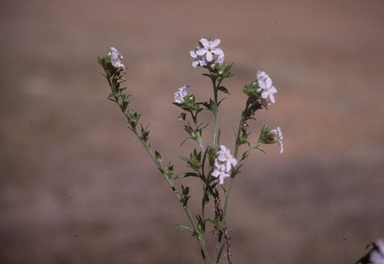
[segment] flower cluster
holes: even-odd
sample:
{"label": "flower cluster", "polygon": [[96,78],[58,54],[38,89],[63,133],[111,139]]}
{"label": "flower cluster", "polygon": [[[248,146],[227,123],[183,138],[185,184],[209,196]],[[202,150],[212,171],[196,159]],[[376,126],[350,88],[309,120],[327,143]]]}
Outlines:
{"label": "flower cluster", "polygon": [[280,127],[276,127],[278,128],[275,130],[273,130],[269,131],[273,134],[278,135],[278,141],[280,148],[280,153],[284,152],[283,151],[283,144],[282,140],[283,138],[282,133]]}
{"label": "flower cluster", "polygon": [[217,152],[218,157],[215,160],[215,168],[213,172],[212,171],[212,176],[219,178],[219,183],[222,184],[224,183],[224,178],[229,177],[230,177],[232,166],[236,166],[237,164],[237,160],[230,154],[230,150],[223,145],[221,145],[220,148],[221,150]]}
{"label": "flower cluster", "polygon": [[185,86],[178,89],[178,92],[174,93],[174,101],[177,103],[182,104],[184,101],[184,97],[188,95],[187,94],[186,89],[190,87],[192,85],[190,84],[186,84]]}
{"label": "flower cluster", "polygon": [[376,250],[372,251],[370,255],[370,259],[373,264],[384,264],[384,239],[379,239],[377,242],[377,244],[378,250]]}
{"label": "flower cluster", "polygon": [[258,91],[256,92],[261,92],[261,96],[264,100],[268,98],[269,97],[271,102],[274,103],[275,103],[275,99],[273,94],[277,93],[277,92],[276,88],[272,85],[272,81],[270,77],[263,71],[262,72],[258,71],[257,74],[257,80],[260,88],[256,90]]}
{"label": "flower cluster", "polygon": [[[220,44],[221,40],[220,39],[216,39],[213,41],[211,41],[206,38],[201,38],[199,42],[200,45],[195,48],[197,49],[190,51],[190,53],[191,57],[195,59],[192,63],[192,67],[196,68],[196,66],[206,66],[211,62],[213,61],[213,64],[218,63],[223,63],[224,61],[224,54],[222,49],[216,47]],[[213,56],[214,55],[218,55],[218,59],[217,57],[214,61]]]}
{"label": "flower cluster", "polygon": [[109,54],[111,54],[111,61],[112,65],[116,68],[125,68],[124,64],[122,62],[123,57],[120,52],[119,52],[113,47],[111,47],[111,51],[113,51]]}

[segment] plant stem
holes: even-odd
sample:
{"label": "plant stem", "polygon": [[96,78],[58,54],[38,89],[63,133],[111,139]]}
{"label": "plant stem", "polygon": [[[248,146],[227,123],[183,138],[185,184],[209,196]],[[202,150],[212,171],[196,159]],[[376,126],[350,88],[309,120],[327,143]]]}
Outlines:
{"label": "plant stem", "polygon": [[[245,113],[248,107],[248,103],[247,101],[245,109],[242,113],[239,124],[237,134],[236,133],[235,150],[234,156],[237,160],[237,158],[239,147],[239,141],[240,137],[241,129],[242,126],[245,121],[244,113]],[[229,184],[227,189],[225,193],[225,199],[223,213],[222,222],[225,222],[226,218],[227,207],[228,205],[228,201],[234,177],[231,176]]]}
{"label": "plant stem", "polygon": [[132,129],[132,130],[146,149],[152,159],[155,163],[160,171],[161,171],[165,179],[179,201],[187,215],[193,227],[194,231],[198,234],[197,237],[200,243],[202,251],[205,257],[205,258],[208,262],[208,264],[211,264],[208,253],[207,253],[205,245],[205,234],[203,235],[203,239],[201,239],[201,233],[197,227],[189,210],[188,206],[183,203],[180,196],[174,186],[173,183],[168,177],[164,171],[161,166],[157,161],[151,150],[145,141],[140,138],[140,135],[136,129]]}
{"label": "plant stem", "polygon": [[211,77],[214,93],[214,98],[215,106],[213,110],[214,118],[213,138],[213,145],[216,145],[216,141],[217,127],[218,113],[217,96],[218,91],[217,89],[216,82],[216,78],[212,77]]}

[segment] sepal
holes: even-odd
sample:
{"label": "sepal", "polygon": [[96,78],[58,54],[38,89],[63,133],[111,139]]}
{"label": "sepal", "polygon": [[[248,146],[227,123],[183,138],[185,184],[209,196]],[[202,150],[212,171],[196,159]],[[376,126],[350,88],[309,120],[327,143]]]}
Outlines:
{"label": "sepal", "polygon": [[144,129],[144,128],[141,124],[141,133],[140,138],[145,142],[147,142],[151,133],[151,131],[147,130],[147,129],[149,125]]}
{"label": "sepal", "polygon": [[155,150],[155,155],[157,164],[160,165],[161,165],[162,161],[162,157],[160,153],[159,152]]}
{"label": "sepal", "polygon": [[191,187],[185,187],[182,185],[181,184],[182,190],[182,192],[181,201],[184,207],[185,206],[187,205],[187,201],[188,201],[190,197],[189,192],[189,188]]}
{"label": "sepal", "polygon": [[275,134],[271,132],[271,126],[267,125],[264,125],[261,130],[261,133],[258,142],[264,144],[272,144],[278,141],[274,136]]}
{"label": "sepal", "polygon": [[139,119],[141,115],[131,109],[127,109],[124,113],[126,117],[128,122],[131,126],[134,130],[135,129]]}
{"label": "sepal", "polygon": [[166,167],[166,168],[165,172],[168,177],[168,179],[171,179],[174,173],[174,165],[171,165],[170,161],[169,163]]}

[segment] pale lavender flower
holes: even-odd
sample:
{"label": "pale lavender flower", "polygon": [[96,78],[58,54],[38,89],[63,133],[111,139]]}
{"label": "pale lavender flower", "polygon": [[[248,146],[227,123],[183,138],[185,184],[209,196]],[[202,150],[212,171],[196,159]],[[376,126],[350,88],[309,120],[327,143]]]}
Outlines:
{"label": "pale lavender flower", "polygon": [[178,89],[178,92],[174,93],[174,100],[175,102],[180,104],[184,102],[184,98],[187,94],[186,89],[190,87],[192,85],[190,84],[186,84],[185,86]]}
{"label": "pale lavender flower", "polygon": [[213,176],[220,179],[219,183],[222,184],[224,183],[224,178],[229,177],[231,173],[232,167],[237,165],[237,160],[230,154],[230,150],[224,146],[222,144],[220,147],[221,150],[217,152],[218,157],[215,160],[215,168],[213,172],[212,171],[212,176]]}
{"label": "pale lavender flower", "polygon": [[113,47],[111,47],[111,61],[112,65],[116,68],[123,68],[125,67],[123,63],[122,62],[123,57],[120,52],[119,52]]}
{"label": "pale lavender flower", "polygon": [[263,72],[258,71],[257,74],[257,80],[260,88],[256,90],[258,91],[256,92],[261,92],[261,95],[263,99],[267,99],[269,97],[272,103],[275,103],[275,99],[273,94],[277,93],[277,89],[272,85],[272,81],[270,77],[263,71]]}
{"label": "pale lavender flower", "polygon": [[273,130],[269,131],[273,134],[278,135],[278,141],[280,148],[280,153],[284,152],[283,151],[283,141],[282,143],[283,138],[282,133],[280,127],[276,127],[278,128],[275,130]]}
{"label": "pale lavender flower", "polygon": [[215,168],[211,175],[217,178],[219,178],[219,183],[222,184],[224,183],[224,178],[229,177],[231,173],[226,171],[226,167],[224,163],[220,163],[216,158],[215,160]]}
{"label": "pale lavender flower", "polygon": [[230,172],[231,170],[231,165],[236,166],[237,164],[237,160],[230,154],[230,150],[223,145],[219,145],[221,150],[217,152],[218,157],[217,158],[220,162],[224,164],[227,172]]}
{"label": "pale lavender flower", "polygon": [[377,244],[378,248],[378,250],[372,251],[370,255],[370,259],[372,262],[372,264],[384,264],[384,239],[379,239],[376,244]]}
{"label": "pale lavender flower", "polygon": [[226,55],[222,54],[221,55],[220,54],[216,60],[216,63],[224,63],[224,60],[225,56]]}
{"label": "pale lavender flower", "polygon": [[190,51],[190,54],[193,59],[194,57],[194,61],[192,62],[192,66],[195,68],[200,65],[201,66],[205,66],[209,63],[208,62],[206,58],[206,55],[201,56],[197,55],[195,50],[191,50],[193,51]]}
{"label": "pale lavender flower", "polygon": [[220,48],[216,48],[216,46],[220,44],[221,40],[219,39],[217,39],[213,41],[209,41],[209,40],[205,38],[201,38],[200,41],[200,42],[203,46],[203,48],[199,48],[196,52],[196,55],[201,56],[202,56],[206,55],[206,59],[209,63],[210,62],[213,60],[213,55],[219,55],[219,56],[224,54],[222,50]]}

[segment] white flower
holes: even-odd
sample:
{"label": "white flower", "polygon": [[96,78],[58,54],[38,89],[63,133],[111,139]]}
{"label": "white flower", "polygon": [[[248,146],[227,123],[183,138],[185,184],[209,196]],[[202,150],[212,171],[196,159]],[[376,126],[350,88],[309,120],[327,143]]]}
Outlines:
{"label": "white flower", "polygon": [[261,91],[261,95],[263,99],[267,99],[269,97],[272,103],[275,103],[274,95],[273,94],[277,93],[277,92],[276,88],[272,85],[272,81],[270,77],[263,71],[263,72],[258,71],[257,74],[257,80],[260,88],[256,90],[259,92]]}
{"label": "white flower", "polygon": [[215,168],[213,172],[212,171],[212,176],[219,178],[219,183],[222,184],[224,183],[224,178],[229,177],[230,175],[230,173],[226,171],[226,167],[224,163],[220,163],[216,158],[215,160]]}
{"label": "white flower", "polygon": [[224,63],[224,60],[225,56],[226,55],[222,54],[220,55],[219,55],[217,59],[216,58],[215,63]]}
{"label": "white flower", "polygon": [[111,61],[112,65],[116,68],[123,68],[125,67],[123,63],[122,65],[122,61],[123,57],[120,52],[119,52],[113,47],[111,47],[111,52],[112,50],[111,57]]}
{"label": "white flower", "polygon": [[194,51],[190,51],[190,54],[193,59],[194,57],[194,62],[193,60],[192,65],[195,69],[196,67],[196,66],[200,65],[201,66],[206,66],[208,63],[207,59],[206,61],[206,57],[205,55],[201,56],[197,55],[196,52],[197,51],[192,50]]}
{"label": "white flower", "polygon": [[280,148],[280,153],[284,152],[283,151],[283,144],[282,140],[283,138],[282,133],[280,127],[276,127],[278,128],[275,130],[273,130],[269,131],[273,134],[278,135],[278,141]]}
{"label": "white flower", "polygon": [[200,41],[200,42],[203,46],[203,48],[199,48],[196,52],[196,55],[201,56],[202,56],[206,55],[206,59],[209,63],[210,62],[213,60],[213,55],[223,55],[223,51],[219,48],[217,48],[215,47],[221,43],[220,39],[217,39],[213,41],[209,41],[209,40],[205,38],[201,38]]}
{"label": "white flower", "polygon": [[174,93],[174,100],[175,102],[180,104],[184,102],[184,98],[187,94],[186,89],[190,87],[192,85],[190,84],[186,84],[185,86],[178,89],[178,92]]}
{"label": "white flower", "polygon": [[373,251],[370,255],[370,260],[371,260],[373,264],[384,264],[384,239],[379,239],[377,242],[378,250]]}
{"label": "white flower", "polygon": [[237,164],[237,160],[230,154],[230,150],[223,145],[220,146],[221,150],[217,152],[218,158],[217,158],[220,162],[225,164],[226,170],[228,172],[232,171],[231,170],[231,165],[236,166]]}
{"label": "white flower", "polygon": [[212,176],[217,177],[215,178],[219,177],[220,182],[218,183],[223,184],[225,178],[230,176],[232,167],[237,165],[237,160],[230,154],[230,150],[224,146],[222,145],[220,146],[221,150],[217,152],[218,157],[215,160],[215,168],[213,172],[212,171]]}

